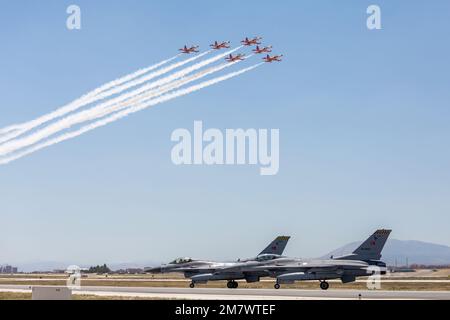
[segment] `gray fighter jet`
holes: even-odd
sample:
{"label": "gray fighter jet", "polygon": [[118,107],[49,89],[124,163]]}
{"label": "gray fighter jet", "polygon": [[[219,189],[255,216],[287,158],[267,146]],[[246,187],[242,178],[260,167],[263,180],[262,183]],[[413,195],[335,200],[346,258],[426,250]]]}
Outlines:
{"label": "gray fighter jet", "polygon": [[200,260],[189,258],[179,258],[167,264],[154,268],[145,268],[145,272],[150,273],[173,273],[171,272],[183,273],[185,277],[191,279],[190,287],[194,288],[196,283],[206,283],[209,281],[224,280],[228,280],[227,288],[237,288],[239,283],[234,280],[244,279],[248,282],[258,282],[261,276],[269,276],[264,270],[257,270],[244,273],[239,271],[226,271],[222,272],[222,270],[232,269],[237,266],[243,267],[257,262],[259,267],[267,262],[282,258],[282,254],[290,238],[289,236],[279,236],[274,240],[259,254],[255,257],[233,262],[221,262],[206,260]]}
{"label": "gray fighter jet", "polygon": [[341,279],[342,283],[347,283],[355,281],[358,276],[369,276],[377,273],[382,274],[386,274],[386,264],[381,261],[381,252],[392,230],[378,230],[359,246],[352,254],[328,259],[307,260],[298,258],[288,258],[284,257],[261,264],[257,261],[250,262],[245,265],[237,265],[225,267],[220,271],[221,273],[232,272],[237,272],[254,274],[259,271],[276,279],[275,289],[279,289],[281,284],[292,283],[296,281],[311,280],[320,280],[320,289],[327,290],[329,287],[327,280],[334,279]]}

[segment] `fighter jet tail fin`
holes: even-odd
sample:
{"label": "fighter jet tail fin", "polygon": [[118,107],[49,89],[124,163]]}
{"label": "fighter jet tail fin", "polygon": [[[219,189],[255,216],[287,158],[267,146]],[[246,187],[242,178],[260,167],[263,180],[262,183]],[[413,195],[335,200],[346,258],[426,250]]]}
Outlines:
{"label": "fighter jet tail fin", "polygon": [[354,257],[360,260],[380,260],[382,255],[380,255],[388,238],[392,230],[379,229],[360,245],[353,253]]}
{"label": "fighter jet tail fin", "polygon": [[290,238],[289,236],[279,236],[271,242],[259,255],[267,254],[271,254],[282,255],[287,244]]}

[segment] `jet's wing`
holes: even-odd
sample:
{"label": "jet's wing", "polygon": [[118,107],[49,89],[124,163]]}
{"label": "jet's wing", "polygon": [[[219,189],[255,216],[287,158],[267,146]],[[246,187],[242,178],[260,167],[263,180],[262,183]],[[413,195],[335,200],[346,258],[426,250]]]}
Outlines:
{"label": "jet's wing", "polygon": [[333,260],[320,260],[316,261],[310,261],[288,262],[282,263],[284,262],[255,266],[248,265],[247,267],[241,269],[242,272],[252,272],[263,271],[263,272],[280,274],[294,272],[317,273],[321,273],[335,271],[345,268],[351,268],[358,269],[367,268],[368,264],[362,261],[349,261],[341,260],[343,261]]}

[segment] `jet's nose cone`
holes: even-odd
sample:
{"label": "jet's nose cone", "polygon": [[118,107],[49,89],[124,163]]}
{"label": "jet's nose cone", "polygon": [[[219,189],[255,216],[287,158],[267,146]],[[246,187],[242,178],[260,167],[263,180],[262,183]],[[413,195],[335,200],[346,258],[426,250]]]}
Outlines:
{"label": "jet's nose cone", "polygon": [[150,268],[145,268],[145,272],[150,273],[162,273],[162,268],[160,267],[148,267]]}

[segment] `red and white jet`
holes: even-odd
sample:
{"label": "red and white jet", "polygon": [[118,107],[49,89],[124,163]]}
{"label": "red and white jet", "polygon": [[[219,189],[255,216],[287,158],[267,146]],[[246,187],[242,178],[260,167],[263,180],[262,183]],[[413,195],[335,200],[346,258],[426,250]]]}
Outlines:
{"label": "red and white jet", "polygon": [[257,48],[252,51],[256,54],[268,53],[272,52],[272,46],[269,46],[261,48],[262,47],[257,46],[255,47]]}
{"label": "red and white jet", "polygon": [[238,54],[234,56],[231,54],[226,58],[225,59],[226,61],[231,62],[235,62],[244,60],[245,56],[244,54]]}
{"label": "red and white jet", "polygon": [[211,48],[215,50],[226,49],[226,48],[230,48],[230,41],[220,43],[219,44],[216,40],[215,43],[210,45]]}
{"label": "red and white jet", "polygon": [[249,39],[247,36],[245,39],[241,41],[242,44],[246,46],[260,45],[261,43],[258,41],[262,40],[262,37],[256,37],[252,39]]}
{"label": "red and white jet", "polygon": [[283,55],[279,55],[273,56],[268,55],[262,59],[266,61],[265,62],[269,63],[276,62],[281,62],[282,60],[280,59],[284,56]]}
{"label": "red and white jet", "polygon": [[178,50],[180,51],[184,54],[198,53],[199,51],[199,46],[191,46],[189,49],[185,44],[184,48]]}

